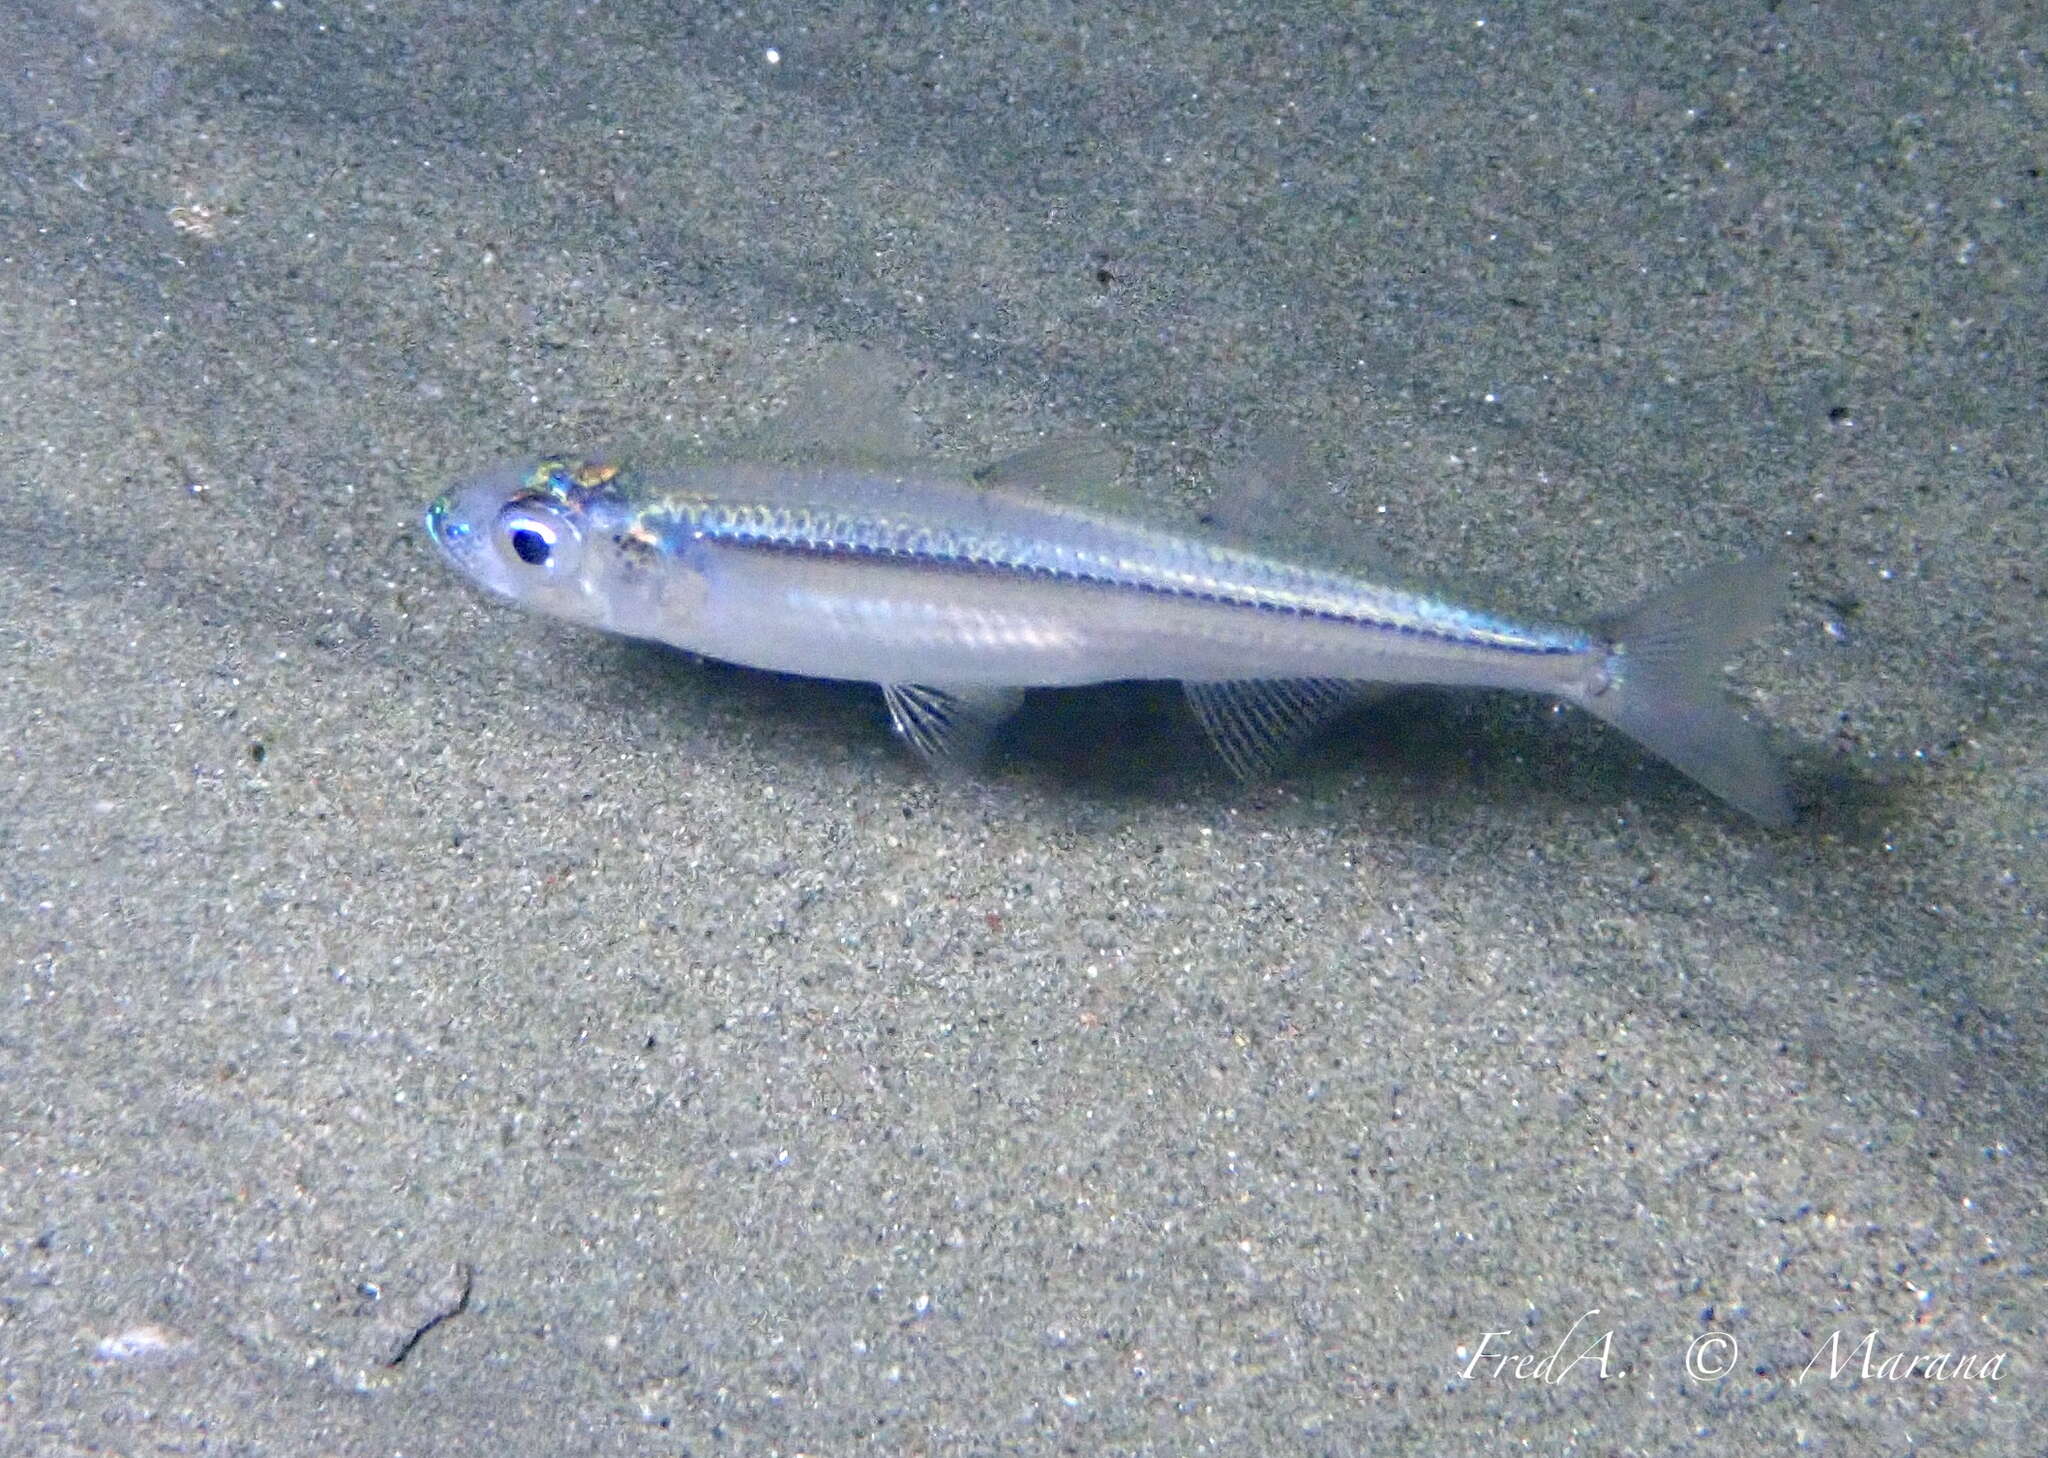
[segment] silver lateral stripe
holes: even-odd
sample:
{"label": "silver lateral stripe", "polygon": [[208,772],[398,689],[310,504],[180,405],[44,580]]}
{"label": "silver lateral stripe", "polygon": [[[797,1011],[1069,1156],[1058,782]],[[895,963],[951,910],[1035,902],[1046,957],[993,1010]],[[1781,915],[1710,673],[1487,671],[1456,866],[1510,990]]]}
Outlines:
{"label": "silver lateral stripe", "polygon": [[1593,645],[1584,635],[1514,624],[1423,596],[1210,544],[1129,528],[1111,528],[1084,516],[1062,517],[1057,525],[1078,540],[1072,544],[998,534],[971,534],[942,527],[821,510],[699,500],[651,503],[642,517],[664,518],[676,534],[734,547],[811,555],[893,559],[943,570],[992,571],[1028,574],[1344,622],[1409,636],[1539,655],[1580,653]]}

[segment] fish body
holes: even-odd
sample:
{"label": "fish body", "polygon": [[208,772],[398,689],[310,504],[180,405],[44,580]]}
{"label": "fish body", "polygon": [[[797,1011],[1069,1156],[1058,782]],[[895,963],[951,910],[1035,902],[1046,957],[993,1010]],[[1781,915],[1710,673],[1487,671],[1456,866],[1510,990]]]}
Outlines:
{"label": "fish body", "polygon": [[1713,570],[1652,601],[1610,632],[1510,620],[1357,576],[930,474],[839,466],[703,465],[644,476],[598,460],[550,459],[495,470],[436,499],[425,526],[450,562],[488,589],[543,614],[761,669],[882,684],[900,732],[928,755],[945,756],[986,733],[1029,687],[1176,679],[1232,768],[1253,773],[1373,684],[1430,684],[1519,690],[1567,700],[1610,720],[1741,808],[1772,824],[1790,819],[1790,803],[1769,754],[1712,683],[1721,656],[1775,613],[1776,569],[1760,561]]}

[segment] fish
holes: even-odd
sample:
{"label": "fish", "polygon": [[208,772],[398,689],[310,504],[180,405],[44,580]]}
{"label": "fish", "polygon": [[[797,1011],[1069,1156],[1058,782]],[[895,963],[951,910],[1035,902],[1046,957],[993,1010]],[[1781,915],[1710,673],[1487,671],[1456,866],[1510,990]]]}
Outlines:
{"label": "fish", "polygon": [[879,684],[898,735],[939,766],[972,764],[1027,690],[1133,680],[1176,680],[1221,759],[1241,777],[1264,774],[1315,731],[1389,684],[1516,690],[1578,707],[1611,725],[1736,809],[1772,828],[1794,823],[1794,805],[1779,763],[1718,682],[1723,661],[1780,614],[1788,583],[1782,565],[1767,554],[1707,567],[1626,611],[1587,627],[1505,617],[1346,569],[1063,503],[1021,488],[1088,467],[1076,452],[1043,447],[976,472],[863,464],[705,463],[641,470],[598,456],[561,455],[501,465],[447,489],[425,510],[425,532],[453,568],[490,593],[545,616],[766,671]]}

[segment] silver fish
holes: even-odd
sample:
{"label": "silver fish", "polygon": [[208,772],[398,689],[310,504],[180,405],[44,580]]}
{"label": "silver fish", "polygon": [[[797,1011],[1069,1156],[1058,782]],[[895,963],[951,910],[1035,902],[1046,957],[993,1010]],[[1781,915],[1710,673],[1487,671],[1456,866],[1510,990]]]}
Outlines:
{"label": "silver fish", "polygon": [[1737,808],[1771,826],[1791,823],[1794,808],[1776,761],[1718,688],[1720,662],[1779,613],[1785,585],[1782,569],[1762,557],[1706,569],[1596,630],[1511,620],[1348,574],[989,488],[1034,474],[1024,461],[966,478],[850,466],[700,465],[644,476],[598,459],[553,458],[497,469],[443,494],[426,510],[425,528],[450,563],[489,591],[549,616],[764,670],[880,684],[899,734],[932,760],[970,754],[1031,687],[1178,679],[1209,736],[1234,771],[1251,775],[1379,684],[1452,685],[1526,691],[1577,705],[1612,724]]}

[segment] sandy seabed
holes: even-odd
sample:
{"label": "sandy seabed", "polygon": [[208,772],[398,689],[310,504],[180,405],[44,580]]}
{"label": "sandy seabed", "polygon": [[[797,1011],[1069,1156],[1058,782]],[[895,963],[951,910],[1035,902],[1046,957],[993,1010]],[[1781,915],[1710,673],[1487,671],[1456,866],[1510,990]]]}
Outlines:
{"label": "sandy seabed", "polygon": [[[1277,6],[30,4],[0,18],[0,973],[0,1447],[11,1453],[1481,1453],[1885,1453],[2038,1453],[2043,1414],[2044,825],[2043,32],[2024,7],[1583,9]],[[899,374],[934,455],[968,464],[1081,429],[1128,445],[1131,489],[1191,519],[1255,440],[1305,441],[1301,505],[1406,571],[1510,607],[1580,619],[1717,558],[1772,547],[1793,569],[1793,604],[1729,679],[1792,761],[1804,818],[1784,834],[1754,827],[1584,717],[1503,696],[1408,693],[1355,717],[1274,782],[1234,786],[1169,695],[1131,687],[1043,697],[984,777],[935,781],[892,744],[873,690],[784,680],[549,626],[481,599],[434,559],[417,518],[448,480],[543,447],[670,451],[760,428],[821,359],[852,350]]]}

